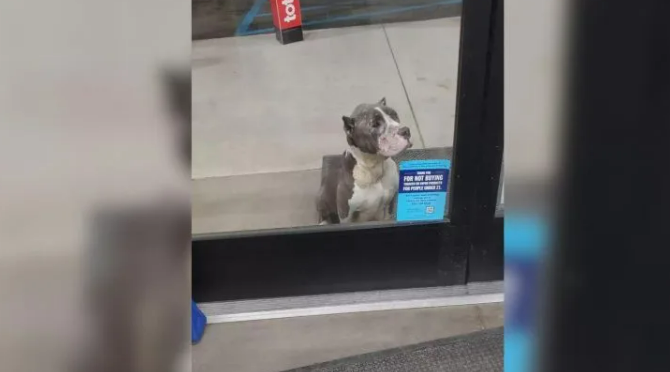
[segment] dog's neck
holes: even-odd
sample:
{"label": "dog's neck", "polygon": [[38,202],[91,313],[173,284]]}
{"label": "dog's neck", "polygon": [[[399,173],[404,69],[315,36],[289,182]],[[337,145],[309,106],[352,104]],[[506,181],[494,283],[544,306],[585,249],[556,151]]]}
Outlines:
{"label": "dog's neck", "polygon": [[378,182],[382,177],[384,173],[383,170],[384,169],[383,164],[387,158],[380,155],[366,153],[355,147],[351,147],[350,152],[356,161],[356,164],[353,169],[353,176],[355,184],[362,188],[368,187]]}

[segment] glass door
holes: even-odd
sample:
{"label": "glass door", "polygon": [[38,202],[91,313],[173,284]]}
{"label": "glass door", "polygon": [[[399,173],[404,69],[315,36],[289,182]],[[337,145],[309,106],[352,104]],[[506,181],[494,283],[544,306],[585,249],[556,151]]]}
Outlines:
{"label": "glass door", "polygon": [[[417,1],[395,0],[357,1],[292,0],[272,3],[266,0],[193,0],[192,114],[193,296],[199,302],[465,284],[471,238],[465,230],[494,216],[476,212],[484,194],[498,195],[498,174],[492,187],[481,172],[501,166],[495,149],[497,134],[502,138],[502,112],[495,112],[493,101],[503,97],[489,94],[492,72],[490,29],[497,1]],[[498,123],[484,115],[500,115]]]}

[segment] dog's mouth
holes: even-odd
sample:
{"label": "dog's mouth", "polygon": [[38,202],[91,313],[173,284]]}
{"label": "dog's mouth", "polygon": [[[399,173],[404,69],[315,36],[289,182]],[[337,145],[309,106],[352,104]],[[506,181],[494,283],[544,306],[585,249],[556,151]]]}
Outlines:
{"label": "dog's mouth", "polygon": [[391,157],[397,155],[403,151],[407,149],[413,147],[409,137],[406,137],[396,133],[397,134],[384,135],[379,138],[379,154],[387,157]]}

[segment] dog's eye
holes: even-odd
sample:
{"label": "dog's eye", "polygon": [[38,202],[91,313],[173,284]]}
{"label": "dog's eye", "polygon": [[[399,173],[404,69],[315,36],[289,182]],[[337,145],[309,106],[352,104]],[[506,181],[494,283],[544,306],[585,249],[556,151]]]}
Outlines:
{"label": "dog's eye", "polygon": [[379,128],[381,125],[382,124],[380,120],[377,120],[373,122],[373,127],[375,128]]}

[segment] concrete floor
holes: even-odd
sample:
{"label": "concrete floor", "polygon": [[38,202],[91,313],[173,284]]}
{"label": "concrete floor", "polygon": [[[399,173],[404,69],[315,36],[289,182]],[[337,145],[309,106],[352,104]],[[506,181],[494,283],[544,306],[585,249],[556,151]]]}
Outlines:
{"label": "concrete floor", "polygon": [[225,323],[209,325],[201,342],[192,347],[192,372],[276,372],[350,356],[468,333],[487,328],[498,327],[504,325],[504,303],[491,304],[358,313],[233,323]]}
{"label": "concrete floor", "polygon": [[305,41],[285,46],[278,44],[273,35],[267,35],[214,39],[194,42],[192,54],[193,104],[193,151],[192,174],[194,179],[313,169],[320,168],[322,155],[341,152],[346,146],[340,116],[350,113],[358,103],[375,102],[383,97],[397,110],[403,123],[413,130],[416,148],[452,145],[460,26],[459,17],[428,21],[309,31]]}
{"label": "concrete floor", "polygon": [[460,17],[435,20],[310,31],[305,34],[305,41],[285,46],[278,44],[273,34],[194,41],[192,54],[193,106],[192,140],[193,144],[192,176],[194,180],[193,205],[193,232],[197,233],[302,226],[316,223],[314,200],[319,184],[318,170],[324,155],[341,153],[347,146],[342,129],[341,116],[349,114],[358,103],[376,101],[383,97],[397,110],[402,122],[411,128],[415,148],[452,146],[453,137],[460,26]]}

